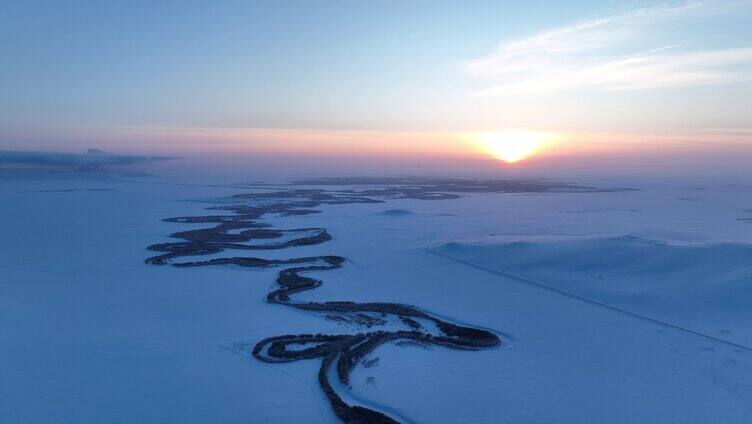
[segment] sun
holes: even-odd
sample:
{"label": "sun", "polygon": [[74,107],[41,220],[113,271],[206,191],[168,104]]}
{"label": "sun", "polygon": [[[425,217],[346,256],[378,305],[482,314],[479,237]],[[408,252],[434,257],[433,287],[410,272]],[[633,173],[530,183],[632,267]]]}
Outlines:
{"label": "sun", "polygon": [[489,132],[479,133],[475,135],[476,142],[483,148],[485,152],[506,163],[515,163],[527,158],[537,153],[551,140],[552,136],[548,133],[531,131],[515,130],[507,130],[509,131]]}

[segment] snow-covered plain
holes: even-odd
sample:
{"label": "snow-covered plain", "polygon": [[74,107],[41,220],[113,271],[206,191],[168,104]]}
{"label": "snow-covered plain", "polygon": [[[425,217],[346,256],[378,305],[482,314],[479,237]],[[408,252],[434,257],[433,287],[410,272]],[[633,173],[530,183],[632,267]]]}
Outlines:
{"label": "snow-covered plain", "polygon": [[752,302],[752,245],[744,243],[714,243],[639,237],[627,234],[602,236],[494,236],[453,241],[435,247],[434,251],[482,268],[512,276],[517,276],[532,283],[561,290],[560,294],[568,294],[686,329],[747,347],[752,347],[752,314],[749,307]]}
{"label": "snow-covered plain", "polygon": [[[746,423],[752,421],[752,356],[750,334],[749,289],[752,188],[743,184],[697,184],[582,181],[592,185],[642,188],[642,192],[473,194],[454,200],[391,200],[384,204],[324,205],[321,214],[264,218],[281,228],[325,227],[335,238],[324,244],[248,254],[268,259],[334,254],[349,258],[343,269],[312,274],[324,280],[324,286],[301,295],[301,299],[396,302],[414,305],[439,316],[496,332],[503,339],[501,348],[471,352],[390,344],[378,348],[376,366],[355,368],[349,397],[420,423]],[[253,359],[247,352],[259,339],[280,334],[347,332],[349,326],[263,301],[276,276],[276,269],[251,270],[234,267],[177,268],[144,265],[148,245],[166,241],[172,232],[195,228],[195,224],[161,222],[166,217],[208,214],[199,200],[249,192],[236,186],[204,185],[200,178],[170,177],[137,178],[70,175],[65,177],[0,179],[0,227],[5,238],[0,261],[0,422],[108,423],[133,422],[250,423],[337,422],[317,384],[318,360],[272,365]],[[505,276],[506,271],[631,311],[715,337],[711,338]]]}

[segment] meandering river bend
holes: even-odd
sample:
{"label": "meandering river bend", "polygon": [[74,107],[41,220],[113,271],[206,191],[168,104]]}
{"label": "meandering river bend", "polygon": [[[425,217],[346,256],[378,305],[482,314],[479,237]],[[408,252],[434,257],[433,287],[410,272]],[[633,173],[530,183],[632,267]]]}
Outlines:
{"label": "meandering river bend", "polygon": [[[152,245],[147,248],[159,254],[146,259],[147,264],[162,265],[169,263],[179,267],[193,267],[231,264],[251,268],[279,268],[275,287],[265,296],[268,303],[319,313],[327,319],[349,323],[359,330],[342,334],[296,334],[271,336],[259,341],[252,351],[254,357],[264,362],[279,363],[303,360],[320,360],[318,381],[336,416],[344,423],[397,423],[399,418],[383,411],[347,403],[332,383],[331,378],[338,379],[338,387],[348,387],[352,370],[360,364],[369,365],[368,355],[385,343],[400,341],[463,350],[477,350],[497,347],[504,343],[498,335],[488,330],[460,325],[443,320],[413,305],[383,302],[360,303],[343,300],[316,302],[295,302],[294,294],[320,287],[325,282],[305,275],[312,271],[334,270],[343,266],[345,258],[341,256],[317,256],[281,259],[264,259],[251,256],[234,256],[226,252],[282,250],[297,246],[322,244],[333,238],[325,228],[304,228],[278,229],[263,221],[264,216],[272,214],[283,216],[316,214],[320,205],[345,205],[359,203],[383,203],[393,199],[446,200],[459,198],[462,193],[489,193],[575,191],[604,191],[595,188],[535,181],[479,180],[412,178],[373,179],[367,178],[333,178],[303,181],[294,186],[276,190],[260,190],[224,198],[220,204],[209,208],[213,215],[175,217],[163,220],[169,222],[210,225],[201,228],[173,233],[171,237],[183,240]],[[184,256],[220,255],[212,259],[178,262]],[[299,188],[314,185],[319,188]]]}

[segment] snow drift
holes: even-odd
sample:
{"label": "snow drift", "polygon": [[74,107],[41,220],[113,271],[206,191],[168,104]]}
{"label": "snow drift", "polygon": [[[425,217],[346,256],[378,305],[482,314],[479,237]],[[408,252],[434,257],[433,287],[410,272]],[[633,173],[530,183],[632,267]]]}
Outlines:
{"label": "snow drift", "polygon": [[747,346],[752,345],[752,310],[749,306],[752,302],[752,245],[739,243],[712,243],[646,238],[631,235],[601,236],[521,236],[517,235],[470,239],[450,242],[432,248],[436,252],[492,271],[519,277],[652,318]]}

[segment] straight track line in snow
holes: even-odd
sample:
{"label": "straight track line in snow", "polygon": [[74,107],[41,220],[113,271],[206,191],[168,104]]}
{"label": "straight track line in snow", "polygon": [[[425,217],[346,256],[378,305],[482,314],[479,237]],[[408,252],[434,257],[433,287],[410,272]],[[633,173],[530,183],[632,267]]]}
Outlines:
{"label": "straight track line in snow", "polygon": [[[752,352],[752,347],[720,338],[651,317],[616,306],[591,298],[545,284],[520,276],[495,270],[434,250],[437,245],[427,246],[426,250],[435,255],[446,258],[483,271],[508,278],[571,298],[587,303],[618,312],[626,315],[698,336],[717,342]],[[449,242],[447,241],[440,244]]]}

